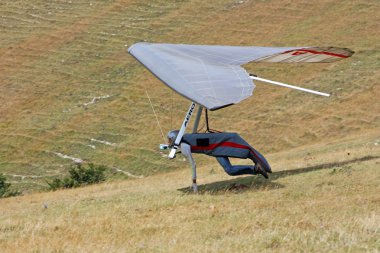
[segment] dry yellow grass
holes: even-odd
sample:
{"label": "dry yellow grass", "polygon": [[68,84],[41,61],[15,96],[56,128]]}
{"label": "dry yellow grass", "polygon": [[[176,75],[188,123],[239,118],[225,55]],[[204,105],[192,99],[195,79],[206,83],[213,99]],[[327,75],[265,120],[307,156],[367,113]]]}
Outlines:
{"label": "dry yellow grass", "polygon": [[276,168],[283,168],[274,172],[268,180],[258,177],[240,177],[231,179],[216,165],[200,166],[199,173],[200,183],[200,194],[191,194],[186,186],[190,178],[190,171],[182,170],[158,175],[143,179],[92,186],[78,189],[36,194],[0,200],[0,247],[3,252],[188,252],[374,252],[380,251],[379,236],[380,219],[379,212],[380,149],[373,144],[373,137],[364,142],[361,138],[319,147],[311,147],[305,157],[299,149],[269,157]]}
{"label": "dry yellow grass", "polygon": [[[211,114],[211,125],[217,129],[239,132],[262,153],[267,154],[301,146],[327,142],[380,129],[380,110],[378,82],[379,78],[378,15],[380,7],[377,1],[338,1],[327,0],[315,2],[293,1],[177,1],[106,1],[79,2],[57,1],[2,1],[0,10],[2,18],[0,79],[0,162],[1,170],[20,190],[43,190],[46,186],[43,177],[51,178],[66,172],[71,161],[60,158],[54,152],[81,158],[89,162],[119,168],[137,175],[148,175],[180,168],[185,163],[168,163],[160,157],[157,146],[162,140],[144,90],[148,89],[165,132],[180,125],[189,102],[169,90],[126,53],[126,46],[142,40],[176,43],[277,46],[306,45],[349,47],[357,52],[351,59],[332,64],[275,64],[248,64],[247,68],[258,75],[332,93],[332,97],[327,99],[258,83],[254,97],[238,105]],[[111,95],[89,106],[83,106],[97,96]],[[110,146],[92,142],[91,139],[105,140],[118,145]]]}

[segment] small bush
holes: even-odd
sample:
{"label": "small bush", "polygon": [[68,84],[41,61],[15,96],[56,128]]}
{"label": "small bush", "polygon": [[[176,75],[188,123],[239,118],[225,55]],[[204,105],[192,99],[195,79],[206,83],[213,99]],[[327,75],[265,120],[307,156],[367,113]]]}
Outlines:
{"label": "small bush", "polygon": [[81,186],[86,185],[98,183],[105,181],[105,177],[104,173],[107,167],[103,166],[95,166],[94,164],[90,163],[87,168],[83,167],[80,163],[70,168],[69,172],[69,176],[62,179],[56,178],[52,182],[47,182],[49,186],[50,190],[55,190],[63,188],[72,188]]}
{"label": "small bush", "polygon": [[22,193],[18,191],[14,191],[10,190],[10,188],[11,184],[6,182],[6,177],[2,174],[0,174],[0,198],[4,198],[8,197],[17,196],[21,194]]}
{"label": "small bush", "polygon": [[54,180],[50,182],[46,181],[49,187],[49,189],[54,191],[58,189],[63,188],[62,180],[57,178],[54,179]]}

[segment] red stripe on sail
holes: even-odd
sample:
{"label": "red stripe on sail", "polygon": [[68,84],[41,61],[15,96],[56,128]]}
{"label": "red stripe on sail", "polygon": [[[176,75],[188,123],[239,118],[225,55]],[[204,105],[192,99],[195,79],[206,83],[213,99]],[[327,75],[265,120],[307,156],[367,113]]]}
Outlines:
{"label": "red stripe on sail", "polygon": [[350,57],[345,55],[339,54],[328,52],[321,51],[323,52],[321,52],[313,50],[307,49],[300,49],[298,50],[293,50],[287,51],[281,54],[286,54],[292,52],[302,52],[316,54],[322,54],[338,57],[343,58],[347,58]]}

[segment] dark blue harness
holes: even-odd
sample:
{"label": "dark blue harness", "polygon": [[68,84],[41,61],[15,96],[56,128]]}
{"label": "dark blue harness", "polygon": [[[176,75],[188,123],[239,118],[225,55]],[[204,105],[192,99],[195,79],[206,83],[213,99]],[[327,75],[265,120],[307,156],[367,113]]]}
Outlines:
{"label": "dark blue harness", "polygon": [[245,159],[249,158],[256,164],[260,164],[262,168],[269,172],[272,170],[269,164],[262,154],[261,154],[247,143],[241,136],[236,133],[196,133],[192,134],[185,134],[182,139],[182,141],[190,145],[192,153],[199,153],[217,157],[218,162],[221,164],[228,174],[232,175],[251,174],[246,172],[252,169],[253,166],[232,166],[228,159],[230,157]]}

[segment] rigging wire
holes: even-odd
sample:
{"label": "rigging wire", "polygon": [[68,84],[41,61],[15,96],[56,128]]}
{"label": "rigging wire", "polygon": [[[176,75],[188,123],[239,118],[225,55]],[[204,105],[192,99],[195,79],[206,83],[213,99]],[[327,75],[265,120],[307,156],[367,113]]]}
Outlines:
{"label": "rigging wire", "polygon": [[144,87],[145,91],[147,96],[150,103],[150,105],[155,116],[157,123],[158,126],[160,130],[162,138],[163,138],[164,143],[166,143],[166,140],[164,136],[162,128],[159,121],[158,117],[156,113],[150,97],[147,90],[145,86]]}
{"label": "rigging wire", "polygon": [[208,111],[206,108],[205,113],[205,117],[206,129],[206,133],[221,133],[224,131],[218,131],[220,130],[211,129],[209,126],[209,122]]}

